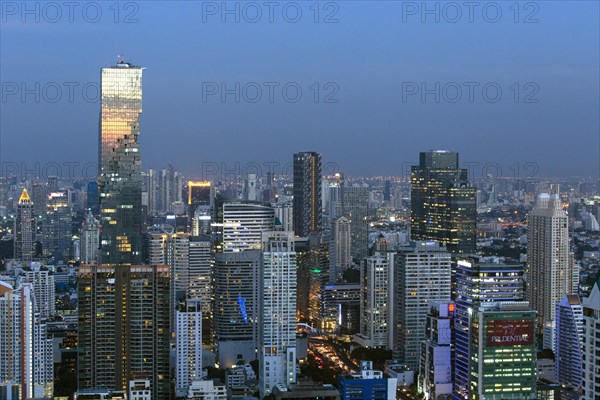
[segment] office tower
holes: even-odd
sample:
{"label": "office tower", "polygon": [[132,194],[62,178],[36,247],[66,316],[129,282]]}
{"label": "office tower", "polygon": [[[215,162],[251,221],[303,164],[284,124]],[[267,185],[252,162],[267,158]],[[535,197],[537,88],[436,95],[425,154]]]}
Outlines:
{"label": "office tower", "polygon": [[391,184],[390,180],[386,180],[384,183],[383,194],[383,201],[385,202],[389,202],[391,199]]}
{"label": "office tower", "polygon": [[600,332],[600,279],[597,280],[588,298],[583,298],[583,338],[582,342],[583,364],[582,400],[597,400],[600,396],[600,384],[599,380],[600,374],[600,357],[599,350],[600,346],[599,342]]}
{"label": "office tower", "polygon": [[392,300],[394,296],[394,261],[395,253],[377,253],[373,256],[364,259],[361,271],[361,325],[360,334],[355,336],[354,340],[361,345],[367,347],[373,347],[392,348],[393,341],[394,305]]}
{"label": "office tower", "polygon": [[296,257],[292,232],[265,232],[262,239],[263,259],[263,266],[260,271],[260,278],[261,292],[260,296],[259,357],[259,382],[261,398],[270,394],[274,386],[279,385],[287,386],[296,382]]}
{"label": "office tower", "polygon": [[61,261],[70,258],[72,237],[71,216],[71,208],[68,201],[67,193],[63,192],[50,192],[48,198],[46,212],[43,218],[42,228],[43,238],[43,253],[45,257],[52,257]]}
{"label": "office tower", "polygon": [[553,349],[553,333],[555,321],[555,304],[560,301],[565,294],[578,293],[573,284],[573,276],[569,259],[568,216],[562,208],[562,204],[558,195],[549,195],[544,193],[540,194],[534,207],[528,217],[528,251],[527,255],[528,271],[527,294],[532,308],[538,311],[538,332],[543,332],[543,348]]}
{"label": "office tower", "polygon": [[215,301],[214,312],[215,338],[218,344],[219,363],[222,368],[228,368],[242,360],[249,362],[257,358],[259,307],[259,272],[262,268],[261,249],[253,249],[236,252],[217,253],[215,257],[214,280]]}
{"label": "office tower", "polygon": [[478,400],[491,399],[505,399],[524,400],[537,398],[536,382],[537,374],[536,311],[531,310],[527,302],[499,302],[482,304],[473,309],[470,321],[470,327],[472,334],[470,353],[470,399]]}
{"label": "office tower", "polygon": [[168,265],[85,265],[78,268],[78,389],[102,388],[126,391],[130,379],[134,376],[143,377],[150,380],[152,399],[169,400],[170,371],[169,364],[169,288],[170,278]]}
{"label": "office tower", "polygon": [[296,236],[306,237],[319,234],[321,230],[321,211],[322,203],[321,198],[322,162],[321,155],[315,152],[303,152],[294,154],[293,165],[293,193],[294,231]]}
{"label": "office tower", "polygon": [[555,366],[558,383],[575,390],[581,388],[582,378],[582,357],[583,323],[583,308],[579,296],[574,295],[566,295],[556,305]]}
{"label": "office tower", "polygon": [[47,339],[46,324],[41,321],[39,315],[35,310],[35,297],[32,285],[25,283],[15,289],[6,282],[0,281],[0,399],[18,399],[53,398],[53,368],[52,339]]}
{"label": "office tower", "polygon": [[399,248],[396,259],[395,285],[395,331],[393,347],[396,358],[414,370],[418,368],[420,344],[425,338],[425,324],[427,315],[429,311],[428,302],[432,300],[449,301],[451,297],[451,254],[437,242],[413,242],[409,245]]}
{"label": "office tower", "polygon": [[476,259],[466,259],[457,260],[455,276],[456,286],[455,302],[456,306],[456,312],[454,322],[455,348],[455,360],[454,393],[457,399],[472,399],[470,380],[470,349],[472,349],[472,340],[471,319],[473,311],[482,304],[494,302],[519,302],[524,300],[523,266],[519,264],[481,263]]}
{"label": "office tower", "polygon": [[325,323],[326,331],[330,332],[346,334],[355,334],[360,332],[361,322],[361,316],[360,312],[361,302],[361,284],[354,284],[341,283],[333,285],[325,285],[322,291],[322,300],[324,312],[323,318]]}
{"label": "office tower", "polygon": [[187,396],[189,388],[193,381],[202,379],[202,317],[201,300],[197,299],[188,299],[185,303],[180,304],[176,312],[176,326],[175,330],[176,344],[175,387],[176,393],[176,397],[182,397]]}
{"label": "office tower", "polygon": [[38,312],[40,317],[45,320],[53,317],[56,311],[55,302],[55,282],[54,275],[51,275],[47,269],[42,269],[38,263],[32,263],[30,268],[22,272],[22,278],[21,282],[26,282],[32,285],[35,297],[35,311]]}
{"label": "office tower", "polygon": [[121,61],[114,66],[102,68],[101,75],[101,104],[99,138],[99,183],[101,220],[101,262],[109,264],[141,264],[142,230],[141,187],[140,158],[138,138],[140,131],[139,123],[142,110],[142,68]]}
{"label": "office tower", "polygon": [[368,217],[369,191],[367,186],[355,186],[349,187],[342,187],[342,213],[349,221],[351,225],[351,256],[360,260],[367,256],[368,250]]}
{"label": "office tower", "polygon": [[436,241],[447,247],[451,253],[469,253],[475,251],[476,233],[476,189],[469,183],[467,169],[459,169],[459,160],[458,153],[444,150],[433,150],[420,153],[420,165],[411,167],[411,234],[413,240],[430,241]]}
{"label": "office tower", "polygon": [[352,229],[350,221],[344,217],[339,217],[334,223],[334,228],[335,256],[335,266],[340,268],[342,271],[352,265],[352,256],[351,251],[352,239],[351,235]]}
{"label": "office tower", "polygon": [[341,400],[361,400],[365,399],[376,400],[387,400],[396,398],[397,384],[397,378],[383,378],[383,371],[373,370],[373,361],[361,361],[360,372],[353,374],[341,375],[338,379],[339,383],[340,397]]}
{"label": "office tower", "polygon": [[254,201],[258,200],[257,195],[257,175],[252,173],[247,175],[244,181],[243,196],[244,200]]}
{"label": "office tower", "polygon": [[426,318],[425,333],[425,338],[421,343],[421,348],[419,364],[419,370],[418,391],[424,395],[424,400],[434,400],[446,397],[451,399],[452,389],[452,380],[453,354],[454,350],[452,338],[453,323],[455,304],[450,301],[429,301],[429,311]]}
{"label": "office tower", "polygon": [[100,212],[99,207],[99,196],[98,181],[92,181],[87,184],[86,203],[86,207],[91,211],[93,215],[99,215]]}
{"label": "office tower", "polygon": [[34,208],[34,214],[36,218],[45,216],[46,212],[46,208],[47,196],[46,187],[43,183],[37,180],[32,183],[31,188],[31,197],[33,202]]}
{"label": "office tower", "polygon": [[211,182],[205,181],[195,182],[197,181],[188,181],[187,186],[188,192],[187,205],[188,209],[189,227],[191,233],[196,236],[200,234],[210,234],[210,226],[212,222],[213,190]]}
{"label": "office tower", "polygon": [[94,218],[90,209],[80,231],[80,261],[85,264],[97,263],[99,260],[99,251],[100,225],[98,220]]}
{"label": "office tower", "polygon": [[211,238],[205,234],[200,236],[192,236],[189,240],[189,282],[188,297],[192,299],[198,299],[202,312],[203,324],[202,328],[203,342],[207,348],[212,342],[212,322],[213,316],[212,312],[213,308],[213,276],[214,256],[212,246]]}
{"label": "office tower", "polygon": [[31,261],[35,253],[36,223],[34,212],[33,203],[25,187],[23,190],[18,201],[16,219],[15,217],[14,232],[15,236],[14,243],[14,256],[16,260]]}
{"label": "office tower", "polygon": [[315,268],[310,264],[310,251],[308,239],[304,238],[295,237],[295,247],[297,263],[297,290],[296,294],[297,304],[298,320],[302,322],[309,322],[309,314],[310,282],[311,270]]}
{"label": "office tower", "polygon": [[222,252],[236,252],[248,249],[260,249],[262,244],[262,233],[274,230],[275,216],[274,210],[268,203],[248,202],[225,202],[222,206]]}

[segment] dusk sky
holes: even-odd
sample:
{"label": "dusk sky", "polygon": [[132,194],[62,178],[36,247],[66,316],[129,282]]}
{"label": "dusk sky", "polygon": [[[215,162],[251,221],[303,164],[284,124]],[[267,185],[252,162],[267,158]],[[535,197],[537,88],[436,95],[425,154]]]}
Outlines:
{"label": "dusk sky", "polygon": [[[514,164],[519,163],[521,172],[528,161],[539,165],[539,176],[597,176],[600,154],[600,30],[600,10],[598,1],[549,1],[527,2],[479,2],[471,17],[463,2],[427,2],[430,9],[440,8],[439,20],[422,10],[423,2],[365,1],[320,2],[316,16],[314,2],[275,2],[272,24],[264,1],[255,2],[263,15],[255,22],[257,8],[234,2],[226,3],[231,10],[240,7],[239,23],[235,15],[223,14],[223,2],[121,2],[117,16],[111,2],[79,2],[71,23],[65,7],[59,22],[53,23],[56,11],[37,3],[41,16],[23,14],[22,2],[1,1],[0,76],[2,87],[0,118],[0,163],[97,162],[99,100],[95,94],[102,66],[114,65],[120,53],[124,60],[146,67],[143,79],[143,109],[140,140],[144,169],[171,164],[189,176],[201,176],[202,162],[224,163],[233,169],[233,162],[291,162],[294,151],[318,151],[350,176],[401,175],[403,163],[417,161],[419,151],[442,148],[460,152],[461,162],[496,162],[507,176],[515,175]],[[240,100],[235,102],[235,94],[221,95],[221,84],[232,90],[240,84]],[[78,84],[69,100],[68,82]],[[34,91],[38,82],[38,94],[22,93],[23,86]],[[303,91],[297,102],[292,102],[297,87]],[[92,23],[97,5],[103,14]],[[275,88],[270,102],[268,84]],[[423,98],[421,89],[431,90]],[[55,86],[63,87],[57,96]],[[496,89],[503,91],[496,100]],[[259,98],[256,87],[263,88]]]}

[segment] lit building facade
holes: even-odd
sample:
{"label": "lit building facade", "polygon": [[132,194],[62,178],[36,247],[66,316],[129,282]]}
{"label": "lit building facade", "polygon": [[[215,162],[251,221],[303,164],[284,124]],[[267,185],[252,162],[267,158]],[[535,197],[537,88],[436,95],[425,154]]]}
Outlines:
{"label": "lit building facade", "polygon": [[294,154],[293,161],[293,203],[294,221],[293,223],[295,235],[303,237],[307,237],[320,234],[321,229],[321,212],[322,202],[321,198],[322,190],[322,158],[320,154],[315,152],[302,152]]}
{"label": "lit building facade", "polygon": [[46,257],[53,257],[57,260],[63,261],[70,258],[71,240],[72,240],[71,223],[71,208],[69,204],[66,192],[52,192],[48,194],[46,212],[43,217],[42,229],[43,237],[43,255]]}
{"label": "lit building facade", "polygon": [[578,390],[581,387],[583,374],[582,370],[583,320],[583,306],[578,295],[565,295],[561,301],[556,304],[556,308],[555,359],[556,376],[559,382],[569,388]]}
{"label": "lit building facade", "polygon": [[223,202],[222,225],[222,246],[223,252],[237,252],[249,249],[260,249],[262,245],[262,233],[274,230],[275,218],[275,213],[273,208],[268,203],[250,202]]}
{"label": "lit building facade", "polygon": [[47,319],[54,316],[56,312],[55,285],[54,275],[50,274],[48,270],[40,268],[40,266],[33,262],[29,269],[22,272],[22,278],[21,282],[26,282],[31,284],[33,288],[35,296],[36,311],[39,312],[40,318]]}
{"label": "lit building facade", "polygon": [[275,385],[283,385],[287,386],[296,382],[296,257],[292,232],[264,232],[263,237],[263,266],[261,270],[260,320],[259,333],[259,382],[261,397],[269,395]]}
{"label": "lit building facade", "polygon": [[27,261],[31,261],[35,254],[36,224],[34,213],[34,205],[25,187],[19,198],[17,205],[17,213],[14,225],[14,233],[15,237],[14,242],[14,257],[16,260]]}
{"label": "lit building facade", "polygon": [[436,241],[447,247],[448,251],[455,253],[469,253],[475,251],[476,235],[476,189],[469,183],[467,169],[459,169],[459,160],[458,153],[444,150],[420,152],[420,164],[411,168],[411,234],[413,240],[428,241]]}
{"label": "lit building facade", "polygon": [[175,385],[176,397],[183,397],[188,395],[189,388],[193,381],[202,379],[202,316],[201,300],[197,299],[188,299],[185,303],[180,305],[176,312],[176,326],[175,330],[176,346]]}

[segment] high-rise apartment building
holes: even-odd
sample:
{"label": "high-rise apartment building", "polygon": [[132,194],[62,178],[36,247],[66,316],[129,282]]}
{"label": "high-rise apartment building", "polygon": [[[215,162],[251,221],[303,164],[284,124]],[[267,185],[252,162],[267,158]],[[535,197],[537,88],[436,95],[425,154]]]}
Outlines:
{"label": "high-rise apartment building", "polygon": [[212,342],[213,298],[213,280],[214,256],[211,239],[208,235],[190,236],[189,243],[189,281],[188,298],[194,299],[198,299],[202,311],[203,323],[202,329],[203,335],[203,341],[206,347]]}
{"label": "high-rise apartment building", "polygon": [[362,346],[371,347],[392,348],[393,342],[393,326],[395,307],[394,300],[394,253],[376,253],[372,256],[364,259],[361,271],[361,301],[360,305],[361,323],[360,334],[354,336],[354,340]]}
{"label": "high-rise apartment building", "polygon": [[335,246],[335,267],[339,267],[342,271],[352,265],[352,255],[351,251],[352,239],[352,224],[346,217],[339,217],[334,223],[333,235]]}
{"label": "high-rise apartment building", "polygon": [[534,207],[528,217],[528,250],[527,257],[528,271],[527,294],[531,307],[538,311],[538,332],[543,332],[543,348],[553,348],[553,335],[555,321],[556,303],[560,301],[565,294],[577,293],[577,289],[573,283],[572,264],[569,258],[568,218],[558,195],[550,195],[544,193],[540,194]]}
{"label": "high-rise apartment building", "polygon": [[351,225],[351,256],[360,260],[367,256],[368,250],[368,220],[369,190],[367,186],[345,186],[341,188],[342,196],[342,215],[347,218]]}
{"label": "high-rise apartment building", "polygon": [[142,187],[140,166],[141,162],[138,139],[140,132],[140,115],[142,111],[142,68],[121,61],[114,66],[102,68],[101,75],[101,103],[99,137],[99,181],[101,224],[101,262],[111,264],[141,264],[142,236]]}
{"label": "high-rise apartment building", "polygon": [[556,305],[555,359],[556,376],[559,383],[568,387],[576,390],[581,387],[583,374],[582,369],[583,311],[583,306],[578,295],[573,294],[571,295],[565,295]]}
{"label": "high-rise apartment building", "polygon": [[457,259],[455,275],[455,282],[456,291],[455,298],[456,310],[454,322],[455,348],[454,387],[454,394],[456,399],[473,399],[470,371],[471,365],[471,351],[473,347],[473,332],[471,328],[473,310],[483,304],[495,302],[519,302],[524,300],[523,266],[519,264],[481,263],[476,259]]}
{"label": "high-rise apartment building", "polygon": [[433,150],[420,153],[420,164],[411,168],[411,234],[413,240],[428,241],[436,241],[447,247],[449,252],[468,253],[475,251],[476,233],[476,188],[472,187],[468,179],[467,169],[460,169],[458,153],[444,150]]}
{"label": "high-rise apartment building", "polygon": [[588,298],[583,298],[583,338],[582,342],[583,364],[582,400],[597,400],[600,396],[600,353],[599,355],[600,343],[600,279],[597,280]]}
{"label": "high-rise apartment building", "polygon": [[250,202],[225,202],[222,206],[222,252],[237,252],[249,249],[260,249],[262,245],[262,233],[274,230],[275,218],[274,209],[268,203]]}
{"label": "high-rise apartment building", "polygon": [[15,259],[25,261],[31,261],[35,254],[36,226],[36,220],[34,214],[34,208],[33,203],[26,189],[24,187],[17,204],[17,213],[14,225],[14,233],[15,237],[14,242],[14,255]]}
{"label": "high-rise apartment building", "polygon": [[46,325],[35,310],[35,296],[33,286],[27,283],[21,285],[15,289],[6,282],[0,281],[0,399],[16,399],[53,398],[53,368],[52,339],[47,339]]}
{"label": "high-rise apartment building", "polygon": [[169,288],[170,280],[169,267],[165,265],[85,265],[78,268],[78,390],[100,388],[126,391],[130,380],[134,377],[143,377],[149,380],[153,399],[168,400],[170,389],[169,340],[170,336],[169,317]]}
{"label": "high-rise apartment building", "polygon": [[22,272],[22,277],[21,282],[26,282],[32,285],[35,296],[35,310],[43,320],[54,316],[56,312],[55,285],[55,281],[54,277],[46,268],[42,268],[38,263],[31,263],[30,267]]}
{"label": "high-rise apartment building", "polygon": [[264,232],[263,237],[263,264],[260,277],[261,292],[260,296],[259,357],[259,382],[261,397],[269,395],[275,385],[287,386],[296,382],[296,257],[292,232]]}
{"label": "high-rise apartment building", "polygon": [[193,381],[202,379],[202,317],[201,300],[197,299],[189,299],[184,303],[180,304],[176,312],[176,326],[175,330],[176,346],[175,384],[176,392],[176,397],[184,397],[188,395],[188,391]]}
{"label": "high-rise apartment building", "polygon": [[425,329],[430,300],[450,301],[451,295],[451,254],[437,242],[412,242],[409,246],[401,247],[397,251],[394,279],[395,296],[390,299],[395,299],[394,326],[395,330],[393,347],[396,358],[414,370],[418,369],[421,341],[425,339]]}
{"label": "high-rise apartment building", "polygon": [[303,237],[318,235],[321,230],[321,212],[322,202],[321,198],[322,190],[322,159],[320,154],[315,152],[302,152],[294,154],[293,163],[293,197],[294,229],[295,235]]}
{"label": "high-rise apartment building", "polygon": [[80,261],[85,264],[97,263],[99,260],[100,232],[100,226],[99,222],[92,214],[91,210],[89,210],[85,220],[80,231]]}

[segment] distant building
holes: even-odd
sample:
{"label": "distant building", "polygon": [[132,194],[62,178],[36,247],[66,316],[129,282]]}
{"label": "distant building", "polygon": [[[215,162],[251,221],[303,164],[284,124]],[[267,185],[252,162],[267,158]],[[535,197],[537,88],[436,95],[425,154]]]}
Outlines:
{"label": "distant building", "polygon": [[100,231],[100,225],[98,220],[93,217],[91,209],[89,210],[83,225],[80,231],[80,261],[85,264],[91,264],[99,261]]}
{"label": "distant building", "polygon": [[293,163],[293,204],[294,220],[293,225],[296,236],[307,237],[320,234],[322,226],[321,224],[322,190],[321,184],[322,178],[322,158],[320,154],[315,152],[303,152],[294,154]]}
{"label": "distant building", "polygon": [[583,324],[583,307],[578,295],[565,295],[561,301],[556,304],[556,316],[555,355],[556,375],[558,382],[572,389],[580,389],[583,375],[582,368]]}
{"label": "distant building", "polygon": [[24,187],[17,204],[17,213],[14,225],[14,233],[15,237],[14,244],[14,255],[15,259],[23,261],[30,261],[33,259],[35,252],[36,226],[36,221],[34,213],[34,205],[26,189]]}
{"label": "distant building", "polygon": [[352,252],[351,254],[352,237],[351,233],[352,229],[350,221],[344,217],[339,217],[334,223],[335,256],[335,267],[340,269],[342,271],[352,265]]}
{"label": "distant building", "polygon": [[341,188],[342,198],[342,215],[347,218],[351,226],[350,232],[351,238],[351,257],[361,260],[368,255],[368,231],[369,225],[368,221],[369,205],[369,190],[367,186],[345,186]]}
{"label": "distant building", "polygon": [[176,344],[175,348],[176,352],[175,379],[176,397],[183,397],[188,395],[188,391],[193,381],[202,379],[202,314],[201,303],[199,299],[188,299],[184,304],[180,306],[176,312],[176,323],[175,334]]}
{"label": "distant building", "polygon": [[36,307],[35,307],[41,318],[48,319],[56,314],[55,283],[54,276],[46,269],[41,269],[39,265],[33,265],[39,263],[31,263],[30,268],[22,272],[22,282],[27,282],[31,284],[35,293]]}
{"label": "distant building", "polygon": [[444,150],[434,150],[420,153],[420,162],[418,166],[413,166],[411,172],[411,234],[413,240],[428,241],[436,241],[447,247],[451,253],[469,253],[474,251],[476,246],[476,188],[469,183],[467,169],[459,169],[459,158],[458,153]]}
{"label": "distant building", "polygon": [[45,257],[53,257],[57,260],[62,261],[66,259],[70,259],[71,253],[72,230],[71,223],[71,209],[66,192],[53,192],[48,194],[46,212],[43,218],[42,228],[43,238],[43,253]]}

